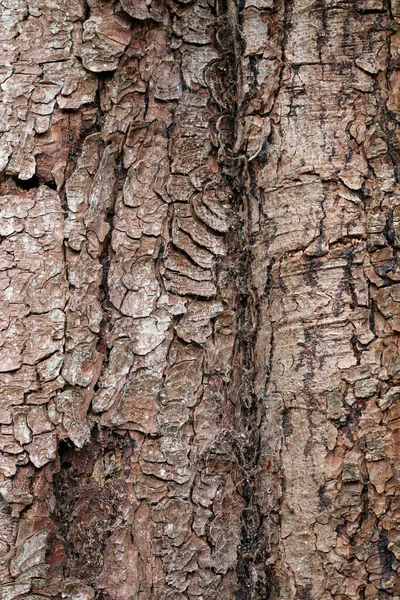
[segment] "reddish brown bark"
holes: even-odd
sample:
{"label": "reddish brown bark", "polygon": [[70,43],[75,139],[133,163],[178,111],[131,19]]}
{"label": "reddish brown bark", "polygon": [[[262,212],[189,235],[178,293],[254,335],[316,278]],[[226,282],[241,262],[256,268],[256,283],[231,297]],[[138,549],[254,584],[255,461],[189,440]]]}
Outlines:
{"label": "reddish brown bark", "polygon": [[374,600],[400,597],[398,512],[399,284],[399,41],[400,5],[384,0],[265,0],[194,2],[123,0],[3,0],[1,7],[1,103],[0,290],[0,464],[2,504],[0,543],[1,600],[63,598],[74,600],[220,599]]}

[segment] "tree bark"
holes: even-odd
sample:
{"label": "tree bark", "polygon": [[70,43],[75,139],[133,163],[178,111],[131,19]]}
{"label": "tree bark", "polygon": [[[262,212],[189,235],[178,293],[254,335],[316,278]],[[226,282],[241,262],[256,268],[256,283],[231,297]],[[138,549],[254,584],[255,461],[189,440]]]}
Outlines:
{"label": "tree bark", "polygon": [[396,0],[194,0],[2,0],[1,17],[0,262],[0,506],[0,599],[139,600],[386,600],[400,597],[399,413],[400,385],[400,191],[400,2]]}

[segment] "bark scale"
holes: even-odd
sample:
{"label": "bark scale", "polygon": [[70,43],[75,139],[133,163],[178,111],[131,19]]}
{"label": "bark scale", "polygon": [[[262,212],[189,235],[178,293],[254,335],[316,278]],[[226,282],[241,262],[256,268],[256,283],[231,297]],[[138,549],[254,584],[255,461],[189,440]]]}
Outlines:
{"label": "bark scale", "polygon": [[290,599],[306,600],[387,599],[399,596],[398,461],[400,292],[399,235],[400,4],[383,0],[264,0],[193,2],[126,0],[3,0],[1,6],[1,190],[0,204],[1,326],[0,343],[1,503],[0,564],[2,600],[60,598],[73,600]]}

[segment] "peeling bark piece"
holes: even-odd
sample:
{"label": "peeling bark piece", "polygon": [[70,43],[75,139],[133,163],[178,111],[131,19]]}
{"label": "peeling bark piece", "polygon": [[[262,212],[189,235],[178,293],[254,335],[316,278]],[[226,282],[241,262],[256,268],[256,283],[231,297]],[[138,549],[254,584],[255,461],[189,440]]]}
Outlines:
{"label": "peeling bark piece", "polygon": [[2,600],[13,600],[22,594],[28,594],[31,588],[31,584],[29,583],[19,583],[7,584],[3,585],[1,590],[2,596]]}
{"label": "peeling bark piece", "polygon": [[228,227],[226,209],[218,198],[216,191],[208,190],[201,195],[195,195],[192,199],[192,205],[196,216],[212,229],[221,233],[224,233],[228,231]]}
{"label": "peeling bark piece", "polygon": [[136,492],[139,499],[146,499],[153,503],[159,502],[166,496],[168,488],[165,482],[152,476],[144,474],[140,472],[138,475],[137,480]]}
{"label": "peeling bark piece", "polygon": [[132,17],[136,19],[141,20],[152,19],[158,22],[162,22],[162,12],[156,2],[145,2],[145,0],[121,0],[121,5],[124,10]]}
{"label": "peeling bark piece", "polygon": [[225,254],[224,242],[223,238],[215,234],[214,235],[200,222],[191,215],[187,205],[178,205],[176,209],[177,222],[180,229],[189,234],[193,241],[198,244],[207,248],[208,250],[217,255],[221,255]]}
{"label": "peeling bark piece", "polygon": [[[140,239],[142,235],[155,236],[160,235],[163,222],[167,212],[167,206],[163,204],[159,199],[155,202],[150,202],[144,203],[139,209],[129,210],[117,205],[117,213],[114,222],[116,229],[125,232],[129,238],[136,239]],[[117,237],[117,231],[113,232],[113,246],[118,250]],[[126,245],[132,242],[128,238]]]}
{"label": "peeling bark piece", "polygon": [[385,491],[386,483],[389,481],[393,474],[392,470],[389,463],[385,460],[381,460],[376,462],[368,462],[368,465],[367,465],[369,477],[371,482],[375,487],[378,493],[381,494]]}
{"label": "peeling bark piece", "polygon": [[24,337],[22,323],[14,323],[4,332],[0,334],[0,372],[4,372],[13,371],[20,368],[23,360],[22,355],[24,343]]}
{"label": "peeling bark piece", "polygon": [[96,370],[98,358],[98,354],[91,344],[82,344],[75,347],[71,354],[67,355],[62,370],[62,375],[66,381],[73,385],[77,385],[83,387],[87,387],[93,380]]}
{"label": "peeling bark piece", "polygon": [[27,407],[16,407],[13,411],[13,417],[14,435],[16,440],[21,444],[26,444],[30,442],[32,438],[32,433],[27,424],[27,414],[29,410]]}
{"label": "peeling bark piece", "polygon": [[24,220],[28,217],[30,209],[34,208],[35,202],[31,194],[24,194],[20,196],[5,195],[1,197],[0,220],[0,231],[2,236],[8,236],[14,233],[23,231],[24,227]]}
{"label": "peeling bark piece", "polygon": [[55,379],[59,376],[60,372],[64,359],[62,352],[54,354],[47,359],[42,361],[41,363],[37,365],[37,370],[39,377],[41,381],[51,381]]}
{"label": "peeling bark piece", "polygon": [[16,577],[34,566],[38,565],[45,562],[45,558],[49,533],[46,529],[33,535],[23,542],[15,556],[10,563],[10,570],[13,577]]}
{"label": "peeling bark piece", "polygon": [[[9,373],[5,373],[4,379],[0,379],[0,382],[2,387],[0,393],[0,423],[9,424],[12,422],[12,407],[14,406],[23,404],[24,400],[24,386],[22,381],[16,381],[13,383],[12,379],[7,381]],[[26,388],[29,389],[29,385],[33,383],[28,379],[31,374],[29,371],[22,368],[22,375],[26,377]],[[19,371],[15,372],[19,374]]]}
{"label": "peeling bark piece", "polygon": [[185,252],[197,264],[206,269],[211,269],[214,263],[214,258],[213,254],[204,248],[197,245],[189,235],[179,228],[179,224],[177,220],[173,222],[173,241],[175,246]]}
{"label": "peeling bark piece", "polygon": [[172,404],[177,401],[182,406],[193,407],[196,403],[201,392],[202,376],[202,368],[203,356],[200,350],[193,346],[185,346],[178,343],[174,343],[171,348],[171,353],[174,357],[174,362],[167,368],[165,383],[161,396],[162,404]]}
{"label": "peeling bark piece", "polygon": [[357,398],[367,398],[373,395],[376,391],[378,382],[375,380],[369,379],[364,380],[356,381],[354,393]]}
{"label": "peeling bark piece", "polygon": [[38,468],[55,459],[57,451],[57,439],[55,433],[43,433],[43,434],[34,436],[32,442],[26,446],[31,462]]}
{"label": "peeling bark piece", "polygon": [[400,399],[400,386],[396,386],[388,390],[382,398],[382,399],[378,400],[378,404],[381,410],[385,410],[389,407],[395,402],[398,402]]}
{"label": "peeling bark piece", "polygon": [[177,15],[174,19],[173,29],[177,36],[181,37],[185,41],[189,43],[200,44],[208,44],[210,37],[209,33],[214,24],[214,19],[210,8],[207,2],[201,2],[190,4],[179,11]]}
{"label": "peeling bark piece", "polygon": [[22,446],[15,441],[13,435],[6,435],[0,434],[0,450],[9,454],[18,454],[23,451]]}
{"label": "peeling bark piece", "polygon": [[159,346],[163,342],[166,337],[166,333],[170,324],[170,317],[161,311],[156,311],[152,317],[144,318],[137,321],[132,324],[132,329],[130,333],[132,341],[132,348],[135,353],[141,355],[147,354]]}
{"label": "peeling bark piece", "polygon": [[398,70],[394,70],[390,75],[390,82],[391,92],[388,102],[388,108],[396,114],[400,114],[400,73]]}
{"label": "peeling bark piece", "polygon": [[140,370],[135,372],[133,377],[124,386],[114,407],[102,417],[101,422],[103,425],[122,426],[129,429],[140,431],[147,434],[156,434],[159,429],[157,422],[157,415],[159,411],[157,400],[162,386],[162,380],[147,370]]}
{"label": "peeling bark piece", "polygon": [[91,73],[85,70],[79,62],[74,62],[65,77],[60,93],[57,97],[57,104],[61,110],[76,110],[87,104],[94,102],[97,89],[98,89],[98,82],[95,76]]}
{"label": "peeling bark piece", "polygon": [[[115,182],[115,162],[118,149],[115,144],[109,144],[105,149],[101,158],[98,169],[93,179],[88,199],[89,203],[88,210],[84,218],[84,222],[89,231],[95,222],[101,217],[104,219],[113,202],[112,195]],[[99,240],[104,242],[104,239]]]}
{"label": "peeling bark piece", "polygon": [[113,71],[117,68],[119,59],[130,40],[130,28],[128,23],[121,17],[114,14],[112,5],[103,5],[99,11],[95,11],[95,14],[85,21],[80,54],[84,67],[90,71],[99,72]]}
{"label": "peeling bark piece", "polygon": [[30,406],[27,415],[27,423],[30,429],[34,435],[54,430],[52,423],[48,419],[46,407],[42,405],[38,406]]}
{"label": "peeling bark piece", "polygon": [[211,302],[193,301],[189,306],[187,313],[181,319],[175,327],[178,336],[188,343],[195,342],[200,344],[205,342],[212,332],[211,320],[223,311],[223,306],[219,301]]}
{"label": "peeling bark piece", "polygon": [[175,271],[196,281],[211,281],[213,278],[213,273],[209,270],[204,269],[194,264],[183,254],[178,252],[171,246],[166,253],[164,260],[164,264],[169,271]]}
{"label": "peeling bark piece", "polygon": [[[155,98],[164,101],[175,99],[180,99],[182,95],[182,88],[181,75],[177,64],[171,59],[170,63],[164,62],[159,67],[154,76],[155,83],[154,88],[154,94]],[[160,184],[159,188],[165,194],[164,186]]]}
{"label": "peeling bark piece", "polygon": [[[166,459],[163,457],[156,462],[151,460],[147,460],[148,454],[140,463],[143,473],[147,475],[152,475],[163,481],[172,481],[182,485],[190,481],[191,476],[190,471],[187,465],[172,465],[161,461]],[[186,458],[189,451],[189,447],[186,450]]]}
{"label": "peeling bark piece", "polygon": [[27,286],[27,302],[32,312],[43,313],[51,311],[53,309],[63,309],[65,305],[66,284],[64,268],[61,260],[52,260],[50,256],[40,271],[32,275]]}
{"label": "peeling bark piece", "polygon": [[57,395],[55,403],[58,412],[62,414],[62,423],[70,439],[78,448],[82,448],[86,442],[90,439],[90,428],[86,420],[85,415],[82,414],[85,409],[85,398],[83,393],[78,390],[66,390]]}
{"label": "peeling bark piece", "polygon": [[159,285],[155,274],[153,260],[144,258],[131,266],[129,271],[122,277],[122,281],[128,290],[120,307],[122,314],[137,318],[150,316],[155,308],[156,301],[159,295]]}
{"label": "peeling bark piece", "polygon": [[17,465],[19,461],[18,457],[7,455],[9,454],[1,454],[0,459],[0,473],[5,477],[9,479],[15,475],[17,471]]}
{"label": "peeling bark piece", "polygon": [[67,578],[64,583],[63,588],[63,598],[66,598],[68,600],[94,600],[95,596],[95,591],[84,583],[77,579],[71,578]]}
{"label": "peeling bark piece", "polygon": [[118,339],[115,343],[111,350],[110,354],[108,367],[104,375],[101,377],[98,391],[95,395],[92,405],[94,412],[102,412],[108,410],[117,396],[133,363],[132,345],[130,339]]}
{"label": "peeling bark piece", "polygon": [[172,272],[166,271],[165,276],[165,285],[167,290],[173,293],[183,295],[189,295],[208,298],[212,297],[216,295],[216,288],[214,283],[207,281],[197,282],[189,278]]}
{"label": "peeling bark piece", "polygon": [[164,261],[164,265],[168,268],[163,272],[166,289],[174,293],[182,295],[190,294],[198,296],[203,296],[210,297],[215,295],[217,290],[213,278],[213,273],[200,268],[192,263],[182,254],[177,252],[172,248],[170,248]]}
{"label": "peeling bark piece", "polygon": [[63,344],[65,321],[65,314],[59,310],[55,310],[39,316],[32,316],[25,318],[24,323],[28,340],[25,348],[24,359],[25,363],[30,364],[34,364],[46,357],[63,348]]}
{"label": "peeling bark piece", "polygon": [[[173,545],[180,546],[185,540],[189,532],[190,524],[192,516],[192,508],[190,502],[178,499],[174,499],[167,502],[163,508],[163,519],[161,516],[160,520],[165,522],[165,534],[173,540]],[[159,520],[155,515],[155,521]]]}
{"label": "peeling bark piece", "polygon": [[268,21],[264,12],[254,8],[250,7],[246,8],[245,17],[245,24],[243,32],[243,37],[245,41],[246,47],[245,55],[254,55],[262,53],[266,45],[268,37]]}

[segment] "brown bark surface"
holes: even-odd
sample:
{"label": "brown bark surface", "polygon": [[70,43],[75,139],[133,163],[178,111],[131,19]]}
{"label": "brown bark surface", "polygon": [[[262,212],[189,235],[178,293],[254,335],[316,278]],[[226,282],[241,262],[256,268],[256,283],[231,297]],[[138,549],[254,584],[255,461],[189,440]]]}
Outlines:
{"label": "brown bark surface", "polygon": [[191,0],[2,0],[0,4],[0,171],[0,577],[0,600],[278,600],[387,600],[400,597],[399,409],[400,405],[400,190],[400,3],[396,0]]}

